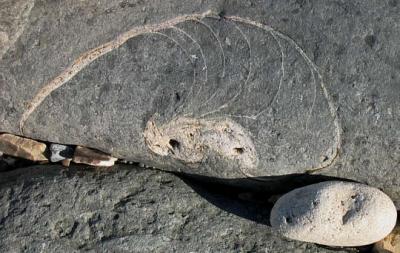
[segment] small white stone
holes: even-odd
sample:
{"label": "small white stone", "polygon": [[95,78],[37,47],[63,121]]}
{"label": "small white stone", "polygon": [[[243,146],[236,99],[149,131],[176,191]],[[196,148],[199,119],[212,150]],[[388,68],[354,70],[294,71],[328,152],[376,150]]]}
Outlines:
{"label": "small white stone", "polygon": [[62,161],[66,159],[70,159],[73,157],[74,153],[74,148],[71,146],[59,144],[57,144],[54,143],[50,145],[50,153],[51,153],[50,157],[50,161],[53,162],[57,162]]}
{"label": "small white stone", "polygon": [[294,190],[284,195],[277,201],[272,210],[270,219],[272,227],[278,231],[284,236],[296,240],[315,243],[332,246],[360,246],[374,243],[382,239],[390,233],[396,224],[397,212],[395,206],[390,198],[378,189],[363,184],[335,181],[330,181],[311,185]]}

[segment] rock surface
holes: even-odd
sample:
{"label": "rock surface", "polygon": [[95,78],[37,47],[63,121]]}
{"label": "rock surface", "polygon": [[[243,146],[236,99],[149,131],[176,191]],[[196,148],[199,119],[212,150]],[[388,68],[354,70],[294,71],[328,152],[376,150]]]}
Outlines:
{"label": "rock surface", "polygon": [[314,184],[291,191],[280,198],[275,204],[271,212],[271,226],[288,238],[309,242],[333,246],[357,246],[370,244],[379,241],[388,235],[392,230],[396,224],[397,212],[392,200],[385,194],[377,189],[365,185],[353,183],[336,181],[331,181]]}
{"label": "rock surface", "polygon": [[[203,162],[196,170],[171,158],[157,155],[145,144],[143,133],[146,125],[155,114],[159,126],[168,125],[175,116],[197,118],[231,120],[247,131],[254,145],[259,162],[257,167],[248,171],[250,175],[258,176],[286,174],[320,168],[326,168],[318,172],[352,179],[384,189],[394,200],[400,201],[399,163],[400,159],[400,99],[398,62],[400,33],[396,26],[400,21],[398,0],[319,1],[214,1],[184,2],[176,0],[142,2],[113,0],[56,2],[48,0],[6,0],[0,10],[8,15],[0,15],[4,40],[8,41],[0,61],[0,131],[21,134],[19,127],[21,119],[26,118],[23,129],[26,136],[52,142],[86,146],[102,150],[116,157],[161,168],[217,176],[241,177],[243,168],[234,169],[239,163],[221,163],[214,152],[207,153]],[[195,20],[182,21],[189,16],[208,12],[211,17]],[[45,89],[50,84],[60,87],[51,92]],[[257,23],[243,23],[238,17],[247,18]],[[214,19],[218,14],[225,15],[224,19]]]}
{"label": "rock surface", "polygon": [[[400,33],[398,29],[400,5],[397,0],[313,1],[274,1],[270,0],[222,1],[181,1],[177,0],[155,1],[108,0],[91,1],[2,0],[0,7],[0,132],[8,132],[46,141],[96,148],[117,157],[155,167],[213,176],[235,178],[244,176],[243,171],[252,176],[281,175],[321,168],[318,173],[352,179],[383,189],[400,206],[400,102],[399,75]],[[255,147],[258,167],[244,168],[234,160],[222,161],[215,152],[207,152],[197,168],[151,151],[143,136],[147,124],[153,119],[156,126],[168,126],[178,117],[233,122],[246,132]],[[257,241],[257,245],[271,245],[272,252],[294,252],[299,244],[283,242],[271,235],[265,242],[263,236],[246,226],[246,230],[237,224],[237,219],[214,216],[208,211],[198,214],[206,236],[215,221],[221,228],[237,225],[236,230]],[[81,200],[76,205],[63,203],[75,189],[55,195],[48,183],[48,193],[27,184],[9,193],[17,199],[27,196],[33,200],[36,193],[52,199],[51,220],[62,219],[62,214],[54,215],[57,204],[77,213],[100,206],[109,211],[111,207],[100,201],[89,207]],[[52,242],[48,232],[25,238],[33,248],[46,247],[68,247],[80,240],[78,234]],[[106,243],[128,240],[127,245],[142,245],[146,238],[160,238],[134,234],[136,221],[124,223],[127,228]],[[121,184],[110,178],[97,184],[118,185],[103,191],[108,194],[120,194],[135,178],[130,174],[129,181]],[[20,204],[10,201],[13,217],[21,223],[28,216]],[[96,246],[100,239],[92,237],[97,224],[111,227],[95,221],[88,224],[82,231],[88,234],[89,244]],[[176,193],[175,198],[193,204],[203,201],[191,195],[187,200],[184,192]],[[25,231],[8,223],[10,227],[2,238],[19,237],[10,231]],[[182,21],[185,17],[207,12],[210,16],[202,19]],[[225,237],[218,233],[213,245],[226,246]],[[163,196],[147,192],[146,198],[153,194],[162,205],[166,206],[165,191]],[[90,177],[85,177],[86,182],[74,182],[75,186],[89,187]],[[310,248],[299,251],[326,251],[303,243]],[[232,17],[242,17],[258,23],[246,23]],[[195,243],[186,246],[182,243],[178,247],[193,250]],[[187,234],[194,233],[194,229],[180,233],[185,240]],[[63,182],[73,183],[63,176],[56,176]],[[178,22],[169,28],[168,20]],[[107,224],[112,224],[112,218],[106,218]],[[277,179],[269,176],[270,183]],[[165,218],[160,224],[168,224]],[[202,243],[202,251],[208,247]],[[44,224],[41,231],[47,231]]]}
{"label": "rock surface", "polygon": [[47,147],[46,144],[33,140],[9,134],[0,134],[0,151],[5,154],[33,161],[48,161],[47,157],[45,156],[45,152]]}
{"label": "rock surface", "polygon": [[[323,168],[319,173],[353,179],[382,189],[399,204],[400,200],[399,164],[400,160],[400,102],[399,75],[400,33],[395,25],[400,22],[398,1],[288,1],[254,0],[233,2],[217,1],[183,2],[178,0],[133,2],[114,0],[57,2],[46,0],[5,0],[1,7],[0,21],[3,41],[7,41],[0,62],[0,131],[20,134],[20,124],[23,119],[23,135],[52,142],[86,146],[102,150],[116,157],[160,168],[214,176],[241,177],[245,171],[254,176],[278,175]],[[200,166],[195,169],[168,156],[161,156],[151,151],[144,141],[143,132],[150,119],[155,118],[158,126],[168,125],[174,118],[184,116],[195,118],[230,120],[245,130],[254,145],[259,165],[254,168],[242,168],[235,161],[222,163],[215,152],[208,152]],[[208,12],[209,17],[189,20],[184,19]],[[251,19],[255,23],[243,22],[239,17]]]}
{"label": "rock surface", "polygon": [[[236,195],[241,192],[230,187],[227,191],[228,195],[210,191],[211,182],[204,186],[191,187],[175,176],[165,173],[128,166],[116,166],[115,171],[99,172],[73,168],[66,170],[57,165],[47,165],[26,168],[0,174],[0,252],[7,252],[114,252],[271,252],[284,253],[289,252],[300,253],[307,252],[312,253],[359,252],[351,249],[330,249],[311,244],[282,239],[268,226],[263,224],[268,223],[269,211],[266,205],[239,200]],[[266,198],[264,193],[260,199]],[[224,188],[219,185],[218,190]]]}

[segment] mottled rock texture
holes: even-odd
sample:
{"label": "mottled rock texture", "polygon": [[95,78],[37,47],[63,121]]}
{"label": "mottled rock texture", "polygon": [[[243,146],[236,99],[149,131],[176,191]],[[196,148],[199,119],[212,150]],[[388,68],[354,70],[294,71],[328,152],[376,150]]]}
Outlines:
{"label": "mottled rock texture", "polygon": [[[50,165],[30,167],[0,174],[0,252],[7,252],[196,252],[352,252],[358,252],[351,249],[333,250],[306,243],[285,240],[273,232],[268,223],[270,205],[259,201],[249,201],[250,188],[241,183],[226,189],[227,185],[208,182],[203,185],[196,181],[184,181],[173,175],[162,172],[147,170],[130,166],[119,166],[113,171],[101,172],[72,168],[66,170],[59,166]],[[253,195],[253,199],[265,200],[266,193],[258,198]]]}

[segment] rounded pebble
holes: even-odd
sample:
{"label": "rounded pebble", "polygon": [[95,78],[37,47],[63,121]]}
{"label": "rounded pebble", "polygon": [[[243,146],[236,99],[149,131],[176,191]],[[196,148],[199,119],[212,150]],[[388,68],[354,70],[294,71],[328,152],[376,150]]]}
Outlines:
{"label": "rounded pebble", "polygon": [[271,212],[270,222],[272,226],[284,236],[291,239],[331,246],[359,246],[371,244],[382,239],[390,233],[396,224],[397,212],[395,206],[390,198],[378,189],[363,184],[335,181],[330,181],[311,185],[296,189],[282,196],[275,204]]}

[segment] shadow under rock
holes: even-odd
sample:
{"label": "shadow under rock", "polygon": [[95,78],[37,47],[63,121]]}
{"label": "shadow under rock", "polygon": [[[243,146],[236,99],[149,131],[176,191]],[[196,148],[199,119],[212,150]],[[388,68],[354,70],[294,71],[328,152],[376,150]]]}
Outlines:
{"label": "shadow under rock", "polygon": [[335,180],[342,181],[357,182],[352,180],[321,175],[305,174],[291,174],[279,176],[274,176],[247,178],[227,179],[217,178],[192,174],[178,173],[173,173],[180,178],[197,193],[214,205],[226,211],[247,219],[270,226],[269,219],[269,215],[272,208],[277,199],[282,195],[297,188],[321,182]]}
{"label": "shadow under rock", "polygon": [[[277,199],[282,195],[297,188],[326,181],[337,181],[358,182],[348,179],[321,175],[305,174],[293,174],[278,176],[257,177],[252,178],[225,179],[182,173],[173,173],[181,179],[198,194],[212,204],[225,211],[235,215],[264,225],[271,226],[269,219],[272,208]],[[372,252],[372,245],[368,245],[360,247],[333,247],[318,245],[322,248],[333,250],[365,253]]]}
{"label": "shadow under rock", "polygon": [[[190,174],[169,172],[178,177],[186,184],[202,197],[212,204],[221,209],[240,217],[265,225],[270,226],[269,218],[271,210],[275,202],[281,195],[297,188],[320,182],[335,180],[343,181],[356,182],[352,180],[341,178],[320,175],[306,174],[293,174],[277,176],[250,178],[226,179]],[[134,170],[140,171],[144,169],[134,166],[116,166],[110,169],[97,171],[92,168],[85,166],[75,166],[65,169],[57,165],[47,165],[43,166],[35,166],[35,168],[22,168],[1,173],[0,178],[0,188],[4,187],[8,184],[18,180],[23,180],[25,186],[29,185],[32,180],[37,177],[44,179],[50,179],[63,173],[68,177],[89,175],[88,173],[99,178],[107,177],[108,173],[112,175],[116,170],[125,170],[131,172]],[[371,246],[360,247],[356,248],[336,248],[320,245],[321,248],[329,248],[331,251],[336,249],[341,250],[345,249],[351,252],[371,252]]]}

